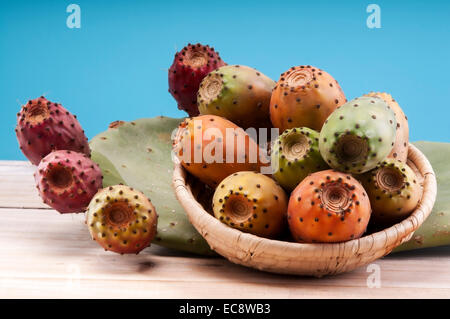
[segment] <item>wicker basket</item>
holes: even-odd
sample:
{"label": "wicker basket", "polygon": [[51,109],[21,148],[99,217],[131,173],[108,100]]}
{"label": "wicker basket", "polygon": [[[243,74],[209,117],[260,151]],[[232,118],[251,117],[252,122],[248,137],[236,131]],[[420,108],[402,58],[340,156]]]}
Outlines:
{"label": "wicker basket", "polygon": [[388,254],[396,247],[411,238],[415,230],[421,225],[431,212],[436,197],[437,187],[434,172],[428,160],[417,148],[410,144],[408,155],[408,163],[415,168],[422,180],[424,192],[421,200],[415,211],[407,218],[401,222],[381,231],[356,239],[342,243],[319,243],[309,244],[266,239],[234,229],[224,224],[208,213],[193,195],[190,185],[186,184],[186,172],[181,165],[176,165],[173,176],[173,185],[178,199],[186,211],[190,221],[194,226],[207,241],[212,249],[232,262],[265,271],[286,274],[321,276],[341,273],[350,271],[358,267],[369,264],[375,260]]}

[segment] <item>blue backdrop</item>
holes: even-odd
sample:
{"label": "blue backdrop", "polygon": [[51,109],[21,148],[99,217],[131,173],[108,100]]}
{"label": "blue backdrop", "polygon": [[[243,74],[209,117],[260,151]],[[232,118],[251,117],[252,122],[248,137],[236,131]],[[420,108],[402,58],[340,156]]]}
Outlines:
{"label": "blue backdrop", "polygon": [[[174,53],[189,42],[209,44],[215,47],[228,64],[244,64],[255,68],[276,80],[282,72],[294,65],[310,64],[326,70],[339,81],[349,100],[373,90],[390,92],[399,102],[410,119],[411,140],[450,141],[449,109],[450,103],[450,1],[347,1],[247,1],[160,1],[115,1],[111,0],[31,1],[13,1],[0,1],[0,159],[24,159],[18,148],[14,130],[18,109],[29,99],[44,95],[49,99],[60,103],[77,115],[89,138],[106,129],[108,124],[115,120],[128,120],[159,115],[178,117],[184,116],[168,92],[167,69],[171,65]],[[67,6],[73,2],[81,7],[81,29],[71,29],[66,26]],[[381,7],[381,29],[368,29],[366,8],[372,2]]]}

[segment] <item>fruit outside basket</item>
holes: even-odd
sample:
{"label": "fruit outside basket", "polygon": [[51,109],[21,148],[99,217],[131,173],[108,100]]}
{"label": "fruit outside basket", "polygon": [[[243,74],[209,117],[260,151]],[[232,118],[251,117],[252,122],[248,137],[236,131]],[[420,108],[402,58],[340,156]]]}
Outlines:
{"label": "fruit outside basket", "polygon": [[187,179],[188,174],[180,164],[176,164],[173,175],[173,184],[177,198],[185,210],[190,221],[201,235],[205,238],[212,250],[225,257],[232,262],[264,271],[275,273],[312,276],[319,277],[347,272],[368,264],[379,258],[388,254],[396,247],[410,239],[415,231],[425,220],[431,212],[436,198],[437,189],[436,178],[432,166],[424,155],[417,148],[410,144],[408,152],[408,164],[415,170],[423,185],[423,194],[418,206],[413,213],[402,221],[386,229],[369,234],[360,238],[341,243],[299,243],[268,239],[239,231],[224,224],[206,211],[193,194],[199,193],[192,189]]}

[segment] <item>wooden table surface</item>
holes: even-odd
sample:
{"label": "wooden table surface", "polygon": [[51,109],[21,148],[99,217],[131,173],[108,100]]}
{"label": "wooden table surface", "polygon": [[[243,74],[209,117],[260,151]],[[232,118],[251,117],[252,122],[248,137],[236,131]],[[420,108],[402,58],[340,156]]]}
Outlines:
{"label": "wooden table surface", "polygon": [[138,255],[119,255],[102,250],[90,237],[84,221],[84,214],[60,214],[44,205],[38,196],[32,175],[34,169],[28,162],[14,161],[0,161],[0,298],[450,298],[450,246],[393,254],[376,261],[368,267],[363,267],[349,273],[319,279],[271,274],[235,265],[220,257],[202,257],[166,249],[153,245]]}

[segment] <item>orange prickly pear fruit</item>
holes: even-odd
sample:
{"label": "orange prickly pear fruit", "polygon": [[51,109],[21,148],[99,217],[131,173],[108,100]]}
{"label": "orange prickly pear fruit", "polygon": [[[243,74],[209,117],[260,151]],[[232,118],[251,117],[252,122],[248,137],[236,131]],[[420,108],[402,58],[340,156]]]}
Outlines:
{"label": "orange prickly pear fruit", "polygon": [[[173,152],[186,170],[206,184],[214,188],[226,177],[233,173],[240,171],[259,171],[262,166],[264,166],[262,159],[264,156],[255,140],[250,137],[245,131],[233,123],[221,117],[213,115],[203,115],[186,119],[180,124],[173,143]],[[267,159],[264,160],[269,165]]]}
{"label": "orange prickly pear fruit", "polygon": [[370,92],[371,93],[364,95],[370,97],[378,97],[385,101],[395,114],[396,122],[396,136],[393,148],[388,157],[396,159],[402,162],[406,163],[408,153],[409,141],[409,128],[408,121],[407,117],[395,99],[388,93]]}
{"label": "orange prickly pear fruit", "polygon": [[272,178],[256,172],[242,171],[231,175],[224,179],[216,189],[213,199],[213,209],[215,217],[224,223],[245,232],[248,232],[261,237],[274,238],[281,234],[286,224],[286,215],[288,199],[283,189]]}
{"label": "orange prickly pear fruit", "polygon": [[350,175],[332,170],[327,170],[314,173],[304,179],[295,189],[292,193],[289,201],[288,212],[288,221],[290,230],[295,240],[299,242],[342,242],[361,237],[366,230],[371,214],[371,209],[369,198],[361,184],[354,178]]}
{"label": "orange prickly pear fruit", "polygon": [[270,115],[273,126],[278,128],[282,131],[292,128],[301,127],[307,127],[317,131],[321,130],[322,126],[329,115],[339,106],[346,102],[345,96],[339,84],[331,75],[324,71],[315,67],[309,66],[296,66],[281,74],[280,78],[275,88],[272,93],[270,104]]}

